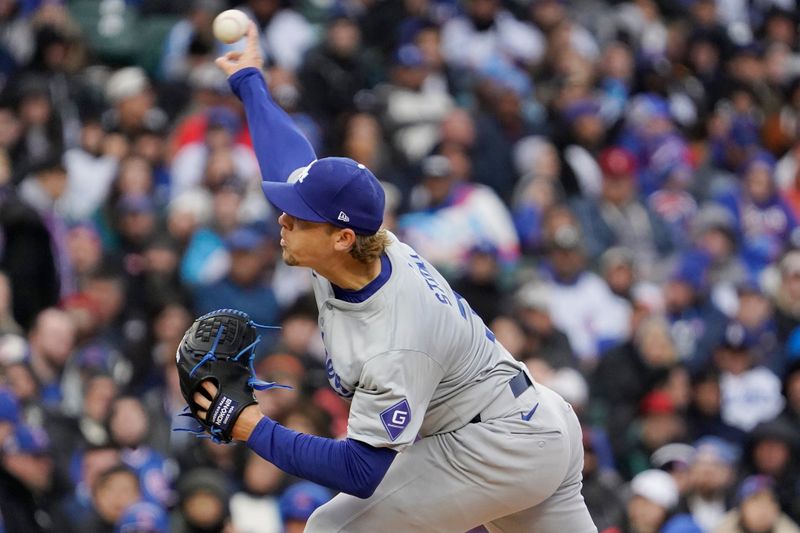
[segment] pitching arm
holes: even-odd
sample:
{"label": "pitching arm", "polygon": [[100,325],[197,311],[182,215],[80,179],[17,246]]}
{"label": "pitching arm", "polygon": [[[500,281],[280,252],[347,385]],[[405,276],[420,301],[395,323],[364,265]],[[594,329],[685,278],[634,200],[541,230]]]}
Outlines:
{"label": "pitching arm", "polygon": [[233,91],[243,102],[256,156],[262,173],[262,179],[266,181],[286,181],[291,172],[312,162],[316,157],[312,146],[294,124],[292,120],[271,98],[261,71],[263,63],[257,29],[252,21],[248,27],[245,49],[241,52],[230,52],[216,59],[216,63],[228,76],[228,81]]}
{"label": "pitching arm", "polygon": [[246,444],[260,456],[291,475],[304,478],[335,490],[363,498],[371,496],[385,475],[397,452],[388,448],[377,448],[353,439],[341,441],[309,435],[293,431],[265,417],[257,424]]}

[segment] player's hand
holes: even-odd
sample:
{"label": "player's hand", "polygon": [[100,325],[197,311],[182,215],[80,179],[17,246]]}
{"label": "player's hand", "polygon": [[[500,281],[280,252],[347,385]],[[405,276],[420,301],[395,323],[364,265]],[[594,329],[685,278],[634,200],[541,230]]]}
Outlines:
{"label": "player's hand", "polygon": [[222,56],[217,58],[215,62],[220,69],[229,77],[238,71],[249,67],[253,67],[261,70],[263,67],[263,59],[260,46],[258,30],[254,22],[250,21],[246,35],[246,45],[244,51],[235,51],[229,52]]}
{"label": "player's hand", "polygon": [[[235,440],[247,441],[254,428],[264,416],[261,412],[257,404],[245,407],[236,421],[231,434]],[[215,398],[218,390],[212,381],[208,380],[203,382],[201,386],[206,392],[207,396],[200,392],[196,392],[193,397],[193,400],[198,407],[197,416],[205,421],[208,415],[207,411],[213,401],[208,398]]]}
{"label": "player's hand", "polygon": [[218,390],[212,381],[209,380],[202,382],[201,387],[207,392],[207,396],[199,392],[195,392],[193,399],[195,403],[199,408],[197,413],[198,417],[205,421],[207,417],[207,411],[213,401],[208,398],[213,399],[216,395]]}

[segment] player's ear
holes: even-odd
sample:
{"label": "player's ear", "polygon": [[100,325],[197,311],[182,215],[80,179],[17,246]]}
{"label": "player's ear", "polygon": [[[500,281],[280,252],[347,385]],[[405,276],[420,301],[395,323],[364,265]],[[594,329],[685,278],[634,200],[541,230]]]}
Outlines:
{"label": "player's ear", "polygon": [[348,252],[354,244],[356,239],[354,230],[347,228],[337,230],[334,234],[334,247],[336,251]]}

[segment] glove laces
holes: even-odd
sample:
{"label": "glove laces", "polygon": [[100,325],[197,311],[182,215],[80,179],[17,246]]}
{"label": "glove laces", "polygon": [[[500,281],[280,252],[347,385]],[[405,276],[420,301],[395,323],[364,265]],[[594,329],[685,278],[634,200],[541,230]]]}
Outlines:
{"label": "glove laces", "polygon": [[[257,378],[254,366],[255,352],[263,337],[259,334],[253,342],[244,348],[230,360],[240,362],[241,357],[248,352],[247,362],[250,374],[247,384],[254,389],[261,391],[276,388],[292,390],[291,386],[265,381]],[[229,440],[224,440],[224,435],[221,428],[211,425],[206,429],[195,417],[187,404],[178,416],[191,418],[196,423],[196,427],[183,427],[171,428],[176,432],[187,432],[198,438],[209,439],[218,444],[230,444]],[[215,351],[224,332],[224,325],[220,325],[211,348],[190,371],[189,375],[193,376],[197,370],[210,361],[217,360]],[[256,328],[277,330],[282,328],[279,326],[272,326],[259,324],[249,319],[248,325]],[[239,316],[248,317],[245,313],[235,310],[227,309],[222,310]],[[200,318],[206,318],[221,311],[215,311]]]}

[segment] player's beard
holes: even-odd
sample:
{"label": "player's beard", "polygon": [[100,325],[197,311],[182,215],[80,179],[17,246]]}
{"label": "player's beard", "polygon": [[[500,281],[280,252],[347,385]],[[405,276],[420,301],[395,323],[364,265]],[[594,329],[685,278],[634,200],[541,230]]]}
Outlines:
{"label": "player's beard", "polygon": [[289,266],[299,266],[299,263],[295,257],[284,248],[282,251],[282,257],[285,264]]}

